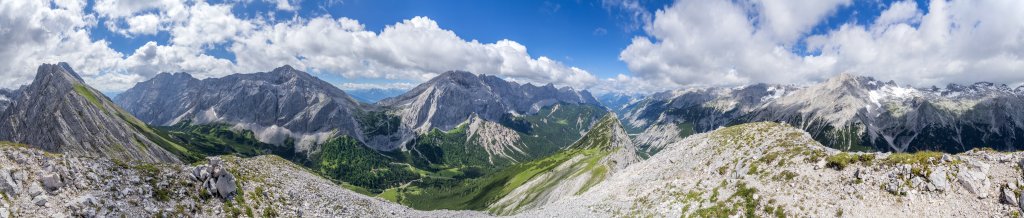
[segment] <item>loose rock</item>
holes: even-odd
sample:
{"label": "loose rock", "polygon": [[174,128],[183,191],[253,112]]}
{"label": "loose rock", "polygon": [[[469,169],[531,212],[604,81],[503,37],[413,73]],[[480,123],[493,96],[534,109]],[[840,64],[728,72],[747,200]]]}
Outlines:
{"label": "loose rock", "polygon": [[1001,190],[1001,202],[1007,204],[1014,205],[1012,204],[1018,203],[1017,197],[1014,195],[1013,191],[1009,188],[1004,186]]}
{"label": "loose rock", "polygon": [[20,187],[18,183],[13,179],[11,175],[10,170],[6,169],[0,169],[0,192],[6,193],[8,195],[17,195],[20,191]]}
{"label": "loose rock", "polygon": [[29,186],[28,192],[31,197],[35,197],[43,193],[44,191],[42,187],[37,183],[33,182],[34,183],[30,183],[30,188]]}
{"label": "loose rock", "polygon": [[929,174],[928,179],[930,183],[936,190],[941,191],[947,191],[950,187],[945,170],[942,168],[937,168]]}
{"label": "loose rock", "polygon": [[59,175],[58,174],[48,173],[40,177],[40,181],[43,185],[43,186],[46,190],[51,192],[59,190],[64,185]]}
{"label": "loose rock", "polygon": [[989,165],[976,160],[968,159],[966,166],[961,166],[959,171],[958,178],[961,184],[966,189],[980,198],[988,198],[988,191],[991,186],[991,182],[987,176]]}
{"label": "loose rock", "polygon": [[48,200],[48,197],[45,195],[38,195],[40,196],[35,196],[32,200],[33,204],[34,204],[37,206],[45,206]]}

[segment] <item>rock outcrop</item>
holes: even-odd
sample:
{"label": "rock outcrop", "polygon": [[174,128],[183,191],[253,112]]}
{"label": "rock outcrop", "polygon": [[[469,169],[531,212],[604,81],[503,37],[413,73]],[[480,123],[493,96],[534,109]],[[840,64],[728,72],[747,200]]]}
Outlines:
{"label": "rock outcrop", "polygon": [[90,87],[65,63],[58,64],[45,64],[39,67],[34,82],[23,88],[14,103],[0,114],[0,140],[17,142],[31,145],[52,152],[71,154],[84,154],[128,160],[139,160],[153,162],[177,162],[177,158],[160,145],[173,143],[161,137],[146,125],[110,101],[106,96]]}
{"label": "rock outcrop", "polygon": [[223,199],[232,199],[237,193],[236,181],[234,175],[222,166],[222,159],[214,157],[208,159],[208,164],[200,165],[195,167],[191,170],[192,179],[201,184],[201,192],[214,195]]}

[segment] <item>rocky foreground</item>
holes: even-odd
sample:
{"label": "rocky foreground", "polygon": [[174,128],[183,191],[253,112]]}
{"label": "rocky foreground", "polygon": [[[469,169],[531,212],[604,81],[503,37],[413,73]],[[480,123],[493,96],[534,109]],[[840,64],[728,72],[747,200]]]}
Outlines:
{"label": "rocky foreground", "polygon": [[177,164],[145,164],[127,163],[100,158],[54,154],[16,144],[0,143],[0,193],[4,193],[0,205],[0,217],[121,217],[220,217],[233,216],[256,217],[420,217],[484,216],[478,212],[416,211],[397,204],[355,193],[276,156],[263,156],[251,158],[224,157],[210,159],[204,163],[193,166]]}
{"label": "rocky foreground", "polygon": [[668,145],[664,150],[649,159],[630,166],[582,194],[569,197],[539,209],[518,214],[527,217],[572,216],[580,217],[637,216],[675,217],[686,216],[713,217],[731,217],[737,215],[763,217],[956,217],[1020,217],[1021,190],[1024,186],[1021,169],[1022,152],[1006,153],[987,150],[976,150],[954,155],[930,152],[892,154],[886,153],[847,153],[825,148],[800,129],[777,123],[751,123],[695,135]]}
{"label": "rocky foreground", "polygon": [[[976,150],[954,155],[931,152],[908,153],[849,153],[825,148],[800,129],[777,123],[751,123],[691,136],[670,144],[650,159],[631,164],[585,192],[563,198],[514,215],[522,217],[610,217],[633,216],[676,217],[684,216],[718,217],[1020,217],[1023,184],[1021,166],[1024,153]],[[235,216],[258,217],[478,217],[491,215],[474,211],[417,211],[397,204],[355,193],[276,156],[241,158],[229,156],[209,159],[201,164],[136,164],[91,157],[54,154],[16,144],[0,143],[0,202],[0,217],[74,216],[97,217],[150,217],[154,216],[215,217]]]}

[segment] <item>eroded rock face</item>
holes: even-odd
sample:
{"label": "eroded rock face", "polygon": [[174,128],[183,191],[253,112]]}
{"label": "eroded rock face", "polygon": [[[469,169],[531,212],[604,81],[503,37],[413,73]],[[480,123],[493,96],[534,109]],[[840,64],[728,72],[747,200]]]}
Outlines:
{"label": "eroded rock face", "polygon": [[514,82],[509,82],[494,76],[480,75],[462,71],[449,71],[422,84],[399,96],[382,100],[378,104],[383,106],[397,108],[403,123],[419,132],[427,131],[434,127],[443,130],[450,130],[475,114],[480,117],[487,120],[499,120],[505,113],[514,112],[520,114],[527,114],[536,112],[545,106],[549,106],[558,103],[568,103],[601,105],[588,91],[577,91],[570,88],[556,88],[551,84],[537,87],[531,84],[520,85]]}
{"label": "eroded rock face", "polygon": [[189,120],[194,124],[202,124],[214,122],[231,124],[254,132],[260,141],[273,144],[283,144],[286,138],[295,138],[300,147],[325,140],[333,135],[334,131],[358,139],[362,138],[355,115],[362,110],[362,106],[343,91],[332,85],[311,75],[286,65],[267,72],[231,75],[220,78],[197,79],[186,73],[162,73],[147,81],[142,82],[118,95],[114,101],[145,122],[155,125],[172,125]]}
{"label": "eroded rock face", "polygon": [[0,88],[0,113],[2,113],[6,108],[10,106],[20,93],[20,90],[12,90],[8,89]]}

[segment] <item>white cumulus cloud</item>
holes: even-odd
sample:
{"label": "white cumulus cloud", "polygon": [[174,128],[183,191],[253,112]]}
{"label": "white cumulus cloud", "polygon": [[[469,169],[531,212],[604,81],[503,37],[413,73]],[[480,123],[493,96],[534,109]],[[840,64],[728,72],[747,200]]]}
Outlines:
{"label": "white cumulus cloud", "polygon": [[133,17],[127,20],[128,25],[129,23],[129,29],[126,31],[131,34],[147,34],[151,35],[157,33],[160,23],[159,19],[157,15],[150,14],[146,14]]}
{"label": "white cumulus cloud", "polygon": [[[847,72],[922,86],[985,81],[1019,83],[1024,77],[1024,28],[1024,1],[1004,0],[982,1],[952,0],[931,0],[925,12],[913,1],[895,2],[885,6],[884,11],[870,23],[848,22],[818,35],[809,35],[808,30],[819,24],[839,7],[849,5],[849,1],[816,1],[810,4],[795,4],[785,1],[727,1],[723,0],[695,1],[683,0],[657,12],[653,21],[645,29],[650,37],[638,37],[619,55],[636,77],[649,81],[666,81],[685,86],[717,86],[740,85],[758,82],[783,83],[801,83],[819,81],[839,73]],[[802,42],[809,54],[795,51],[794,46]]]}
{"label": "white cumulus cloud", "polygon": [[[200,78],[225,76],[229,74],[265,71],[287,64],[321,73],[337,74],[345,78],[390,79],[413,82],[424,81],[448,70],[464,70],[476,73],[495,75],[522,82],[545,83],[583,88],[594,85],[599,79],[585,70],[569,66],[544,56],[531,56],[524,45],[511,40],[484,42],[463,38],[427,17],[415,17],[390,25],[378,32],[366,30],[359,21],[347,18],[334,18],[327,16],[276,21],[260,15],[250,19],[241,18],[232,13],[233,3],[186,2],[170,0],[138,1],[98,0],[93,6],[93,13],[85,13],[85,1],[62,0],[58,1],[0,1],[0,37],[5,43],[0,46],[0,87],[13,88],[31,82],[35,67],[43,63],[68,62],[92,85],[103,91],[120,91],[162,72],[188,72]],[[165,32],[171,36],[167,41],[150,41],[126,55],[113,50],[107,40],[89,38],[94,28],[104,28],[127,37],[153,35]],[[300,1],[273,1],[278,10],[297,10]],[[235,57],[234,61],[209,55],[213,49],[225,49]]]}
{"label": "white cumulus cloud", "polygon": [[515,80],[538,83],[553,83],[566,86],[585,87],[597,81],[596,77],[582,69],[566,66],[559,62],[543,56],[535,58],[529,55],[525,46],[510,40],[502,40],[492,43],[485,43],[460,38],[455,32],[441,28],[435,21],[425,17],[416,17],[388,26],[379,33],[368,31],[357,21],[346,18],[333,18],[324,16],[304,21],[300,20],[275,24],[236,39],[230,50],[234,52],[239,66],[248,70],[266,69],[285,63],[304,68],[311,68],[319,71],[334,72],[348,78],[378,78],[423,81],[449,70],[464,70],[481,74],[498,75]]}

